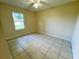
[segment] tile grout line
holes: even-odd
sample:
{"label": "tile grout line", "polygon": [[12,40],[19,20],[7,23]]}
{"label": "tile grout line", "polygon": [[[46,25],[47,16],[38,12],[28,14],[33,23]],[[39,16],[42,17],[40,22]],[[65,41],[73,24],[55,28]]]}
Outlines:
{"label": "tile grout line", "polygon": [[[57,56],[57,59],[59,59],[60,51],[61,51],[62,46],[61,45]],[[62,45],[62,44],[61,44]]]}
{"label": "tile grout line", "polygon": [[[30,57],[27,53],[20,43],[18,43],[21,47],[22,48],[23,48],[23,49],[28,56],[32,59],[31,56],[33,55],[33,53]],[[41,45],[39,48],[40,50]],[[43,52],[38,51],[41,53]],[[36,50],[38,50],[37,48]]]}
{"label": "tile grout line", "polygon": [[[42,52],[37,49],[35,50],[38,50],[42,55]],[[40,45],[39,50],[41,47]],[[30,56],[31,57],[33,54]]]}
{"label": "tile grout line", "polygon": [[[44,55],[42,59],[44,59],[49,50],[49,48],[46,53]],[[49,59],[49,58],[48,57],[48,59]]]}
{"label": "tile grout line", "polygon": [[[38,50],[42,55],[42,51],[41,53],[38,49],[35,50]],[[39,50],[41,47],[40,45]],[[30,56],[31,57],[33,54]],[[48,50],[49,50],[49,49],[48,48]]]}
{"label": "tile grout line", "polygon": [[[38,50],[42,55],[42,52],[37,49],[35,50]],[[40,45],[39,50],[41,47]],[[33,54],[30,56],[31,57]]]}
{"label": "tile grout line", "polygon": [[18,43],[21,47],[25,53],[26,54],[28,55],[27,56],[31,59],[32,59],[27,53],[25,50],[20,43]]}
{"label": "tile grout line", "polygon": [[[48,53],[49,50],[51,50],[49,49],[53,47],[51,47],[53,44],[53,42],[46,53],[45,54],[43,57],[43,59],[45,58],[46,54],[47,53]],[[48,41],[47,42],[49,45]],[[48,59],[49,59],[49,58],[48,57]]]}
{"label": "tile grout line", "polygon": [[[51,45],[43,57],[43,59],[44,59],[46,55],[50,49],[51,47],[52,49]],[[48,57],[48,59],[49,59],[49,58]]]}

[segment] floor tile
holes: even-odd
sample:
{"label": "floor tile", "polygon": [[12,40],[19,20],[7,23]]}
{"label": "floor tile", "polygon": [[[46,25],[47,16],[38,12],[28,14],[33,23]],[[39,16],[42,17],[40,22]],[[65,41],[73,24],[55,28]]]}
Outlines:
{"label": "floor tile", "polygon": [[43,59],[52,59],[46,56],[44,56]]}
{"label": "floor tile", "polygon": [[13,58],[16,59],[32,59],[30,57],[23,52],[23,53]]}
{"label": "floor tile", "polygon": [[44,54],[49,50],[50,46],[46,45],[48,46],[41,46],[38,50],[42,53]]}
{"label": "floor tile", "polygon": [[59,46],[55,46],[53,45],[50,50],[55,52],[58,53],[59,53],[60,49],[60,47]]}
{"label": "floor tile", "polygon": [[58,59],[66,59],[62,56],[59,56]]}
{"label": "floor tile", "polygon": [[13,56],[15,56],[22,53],[23,52],[24,52],[23,48],[19,47],[16,48],[12,50],[11,49]]}
{"label": "floor tile", "polygon": [[8,41],[9,46],[11,50],[12,56],[13,54],[14,59],[72,59],[71,46],[70,42],[65,40],[50,36],[41,34],[32,34],[30,35],[24,36],[14,39]]}
{"label": "floor tile", "polygon": [[26,49],[24,49],[26,53],[30,56],[35,52],[36,52],[36,48],[30,47]]}
{"label": "floor tile", "polygon": [[72,53],[67,51],[61,50],[60,53],[60,55],[64,57],[64,58],[71,59],[72,59]]}
{"label": "floor tile", "polygon": [[37,51],[38,52],[36,52],[30,57],[33,59],[42,59],[44,55],[41,53]]}
{"label": "floor tile", "polygon": [[57,53],[50,50],[50,51],[47,52],[46,56],[50,59],[57,59],[58,55]]}

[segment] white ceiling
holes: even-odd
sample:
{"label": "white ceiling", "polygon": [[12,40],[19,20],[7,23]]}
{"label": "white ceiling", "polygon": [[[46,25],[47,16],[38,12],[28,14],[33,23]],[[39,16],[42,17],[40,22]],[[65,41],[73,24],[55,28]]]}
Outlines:
{"label": "white ceiling", "polygon": [[31,10],[32,11],[36,11],[43,10],[48,8],[53,7],[64,4],[69,3],[74,1],[78,1],[76,0],[40,0],[47,3],[49,5],[41,4],[42,5],[38,8],[30,7],[28,6],[32,3],[28,0],[0,0],[2,2],[10,4],[21,7],[27,9]]}

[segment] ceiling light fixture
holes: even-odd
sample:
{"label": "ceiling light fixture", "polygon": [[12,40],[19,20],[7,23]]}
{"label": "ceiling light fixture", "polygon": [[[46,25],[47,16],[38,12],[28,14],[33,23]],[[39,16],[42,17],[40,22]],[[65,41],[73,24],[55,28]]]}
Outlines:
{"label": "ceiling light fixture", "polygon": [[34,6],[36,8],[38,8],[40,4],[40,0],[32,0],[34,3],[33,7]]}
{"label": "ceiling light fixture", "polygon": [[43,1],[39,0],[29,0],[30,3],[29,8],[33,7],[36,8],[41,7],[44,3],[44,5],[48,5],[49,7],[49,4]]}
{"label": "ceiling light fixture", "polygon": [[38,6],[38,3],[35,3],[33,6],[36,8],[38,8],[39,4]]}

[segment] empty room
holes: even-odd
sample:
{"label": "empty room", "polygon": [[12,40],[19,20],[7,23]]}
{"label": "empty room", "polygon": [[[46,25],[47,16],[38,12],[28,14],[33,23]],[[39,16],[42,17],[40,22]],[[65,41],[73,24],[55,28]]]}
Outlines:
{"label": "empty room", "polygon": [[79,0],[0,0],[0,59],[79,59]]}

